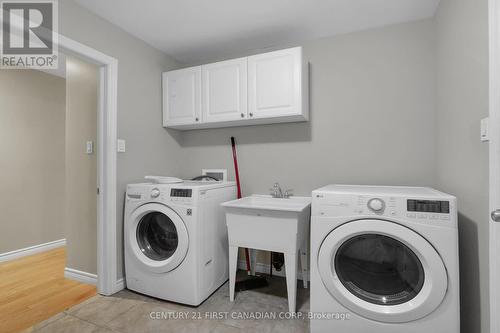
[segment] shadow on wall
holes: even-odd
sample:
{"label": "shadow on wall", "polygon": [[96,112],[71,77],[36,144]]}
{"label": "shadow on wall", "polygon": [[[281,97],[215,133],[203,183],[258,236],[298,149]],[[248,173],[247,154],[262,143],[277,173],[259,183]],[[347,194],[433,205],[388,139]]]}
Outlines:
{"label": "shadow on wall", "polygon": [[176,140],[180,146],[185,147],[222,146],[227,145],[229,136],[236,136],[238,144],[258,144],[288,142],[298,142],[311,141],[311,123],[310,122],[262,125],[236,127],[212,129],[196,130],[185,131],[178,135],[169,132],[176,132],[178,130],[166,129]]}
{"label": "shadow on wall", "polygon": [[459,240],[460,270],[460,304],[461,332],[481,332],[481,323],[479,313],[481,313],[480,287],[479,260],[479,240],[477,224],[472,220],[460,213],[458,217],[459,229]]}

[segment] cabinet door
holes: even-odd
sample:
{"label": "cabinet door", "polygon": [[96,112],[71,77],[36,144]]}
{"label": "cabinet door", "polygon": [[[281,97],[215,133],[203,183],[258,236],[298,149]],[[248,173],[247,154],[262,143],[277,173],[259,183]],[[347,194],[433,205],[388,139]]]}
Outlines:
{"label": "cabinet door", "polygon": [[177,70],[163,73],[163,126],[167,127],[171,126],[196,124],[201,122],[201,66]]}
{"label": "cabinet door", "polygon": [[203,97],[202,110],[204,122],[221,122],[245,119],[247,116],[247,58],[242,58],[205,65],[202,66],[202,83]]}
{"label": "cabinet door", "polygon": [[263,54],[255,55],[248,58],[248,79],[249,85],[248,90],[249,108],[248,110],[250,118],[267,118],[284,116],[299,115],[303,113],[302,106],[302,49],[298,47]]}

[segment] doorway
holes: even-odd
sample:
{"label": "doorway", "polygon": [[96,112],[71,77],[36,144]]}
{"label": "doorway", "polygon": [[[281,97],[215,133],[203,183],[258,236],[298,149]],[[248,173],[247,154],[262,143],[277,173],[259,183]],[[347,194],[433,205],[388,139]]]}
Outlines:
{"label": "doorway", "polygon": [[0,70],[0,131],[2,139],[0,146],[1,157],[0,164],[0,209],[3,213],[0,226],[0,332],[15,332],[31,326],[83,301],[96,294],[97,272],[97,159],[94,147],[97,143],[97,120],[99,71],[97,67],[72,57],[65,57],[61,54],[59,59],[64,59],[56,71],[41,71],[29,69]]}
{"label": "doorway", "polygon": [[[116,225],[117,205],[116,201],[117,191],[116,181],[117,157],[116,147],[117,143],[117,93],[118,71],[118,61],[114,58],[62,35],[58,34],[57,43],[60,52],[69,55],[96,65],[99,69],[98,114],[97,139],[97,154],[98,166],[97,173],[99,193],[97,207],[97,291],[103,295],[111,295],[124,288],[123,278],[118,279],[117,264],[117,252]],[[12,33],[18,33],[23,30],[21,26],[13,27]]]}

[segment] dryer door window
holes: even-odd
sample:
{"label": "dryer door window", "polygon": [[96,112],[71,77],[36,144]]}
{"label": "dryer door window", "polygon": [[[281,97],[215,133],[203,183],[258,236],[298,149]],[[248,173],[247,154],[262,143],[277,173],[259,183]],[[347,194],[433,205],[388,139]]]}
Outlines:
{"label": "dryer door window", "polygon": [[351,238],[342,244],[337,251],[335,258],[335,269],[341,282],[351,293],[368,302],[381,305],[395,305],[407,302],[414,298],[420,291],[424,283],[425,274],[421,262],[413,251],[401,242],[393,238],[378,234],[363,234]]}
{"label": "dryer door window", "polygon": [[362,219],[348,222],[331,231],[324,239],[320,246],[317,261],[318,270],[323,283],[332,296],[342,305],[358,315],[381,322],[394,323],[410,322],[424,317],[430,314],[442,303],[448,289],[448,277],[444,263],[436,249],[424,238],[412,229],[391,221],[375,219]]}
{"label": "dryer door window", "polygon": [[168,216],[160,212],[151,212],[142,217],[138,225],[136,235],[137,241],[140,249],[143,254],[152,260],[161,261],[168,259],[175,253],[178,245],[178,234],[174,223]]}

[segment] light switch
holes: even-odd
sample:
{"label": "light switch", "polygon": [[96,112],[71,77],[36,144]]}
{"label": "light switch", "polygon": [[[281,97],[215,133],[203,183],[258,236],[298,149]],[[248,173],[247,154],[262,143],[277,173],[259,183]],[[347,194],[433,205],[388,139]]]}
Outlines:
{"label": "light switch", "polygon": [[94,149],[93,148],[93,141],[87,141],[86,144],[86,153],[90,155],[93,154]]}
{"label": "light switch", "polygon": [[122,139],[118,139],[117,142],[117,152],[121,153],[126,152],[126,141]]}
{"label": "light switch", "polygon": [[488,142],[489,140],[489,118],[483,118],[481,121],[481,137],[480,137],[482,142]]}

